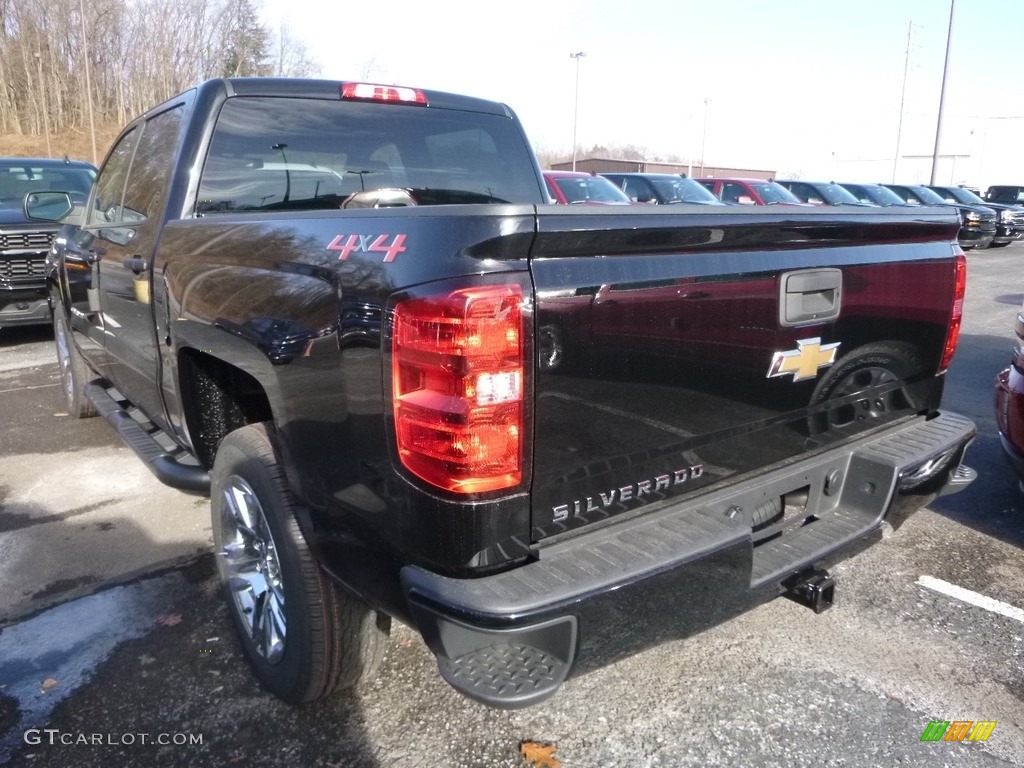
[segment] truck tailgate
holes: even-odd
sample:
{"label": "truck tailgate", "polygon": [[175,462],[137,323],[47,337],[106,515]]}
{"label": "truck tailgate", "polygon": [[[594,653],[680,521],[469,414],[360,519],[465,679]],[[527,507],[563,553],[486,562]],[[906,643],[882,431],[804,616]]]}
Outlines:
{"label": "truck tailgate", "polygon": [[[928,210],[905,213],[771,209],[709,211],[701,206],[621,212],[542,210],[530,264],[536,290],[536,322],[540,360],[537,378],[532,520],[534,541],[565,533],[669,499],[680,498],[836,446],[868,430],[938,408],[943,378],[938,371],[951,315],[955,282],[956,217]],[[748,512],[754,530],[781,519],[782,510],[771,506]]]}

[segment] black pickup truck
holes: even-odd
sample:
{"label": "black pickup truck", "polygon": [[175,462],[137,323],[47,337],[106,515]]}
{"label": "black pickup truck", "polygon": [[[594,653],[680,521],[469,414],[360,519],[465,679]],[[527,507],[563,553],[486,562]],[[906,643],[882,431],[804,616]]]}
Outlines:
{"label": "black pickup truck", "polygon": [[[106,158],[78,224],[64,227],[50,256],[53,319],[68,409],[78,416],[101,412],[163,481],[210,497],[215,551],[230,611],[249,661],[263,685],[288,702],[308,701],[366,678],[380,660],[392,617],[416,628],[435,655],[443,678],[469,697],[500,707],[526,706],[552,695],[567,678],[670,637],[684,636],[783,593],[821,611],[833,601],[829,563],[858,551],[938,494],[965,486],[975,474],[960,461],[975,431],[970,420],[939,410],[945,372],[957,344],[966,278],[955,213],[939,210],[738,209],[697,206],[594,210],[550,205],[534,155],[513,112],[501,104],[438,92],[348,82],[231,79],[206,82],[139,117],[120,135]],[[29,196],[29,211],[72,203],[53,191]]]}

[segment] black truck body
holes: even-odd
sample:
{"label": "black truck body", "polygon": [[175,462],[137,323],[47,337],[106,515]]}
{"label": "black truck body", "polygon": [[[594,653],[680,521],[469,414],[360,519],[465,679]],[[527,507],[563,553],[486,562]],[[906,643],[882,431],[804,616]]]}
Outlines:
{"label": "black truck body", "polygon": [[883,527],[973,477],[959,462],[975,430],[969,420],[939,410],[945,368],[956,346],[966,275],[956,216],[943,210],[658,208],[580,210],[549,206],[537,164],[515,116],[503,105],[439,93],[331,81],[213,80],[156,108],[126,128],[101,169],[81,225],[64,227],[49,258],[54,321],[69,409],[106,415],[163,481],[211,496],[216,553],[245,652],[264,685],[288,701],[311,700],[372,671],[391,616],[416,627],[437,656],[441,675],[460,691],[490,705],[520,707],[549,697],[568,676],[672,636],[684,636],[762,600],[787,592],[820,611],[829,606],[834,586],[823,567],[875,540]]}

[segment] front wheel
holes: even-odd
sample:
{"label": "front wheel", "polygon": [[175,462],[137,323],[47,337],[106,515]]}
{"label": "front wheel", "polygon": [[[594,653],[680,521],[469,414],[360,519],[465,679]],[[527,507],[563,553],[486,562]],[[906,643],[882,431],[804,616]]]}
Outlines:
{"label": "front wheel", "polygon": [[345,592],[319,567],[295,519],[299,507],[289,489],[275,449],[272,428],[266,424],[253,424],[229,433],[216,453],[211,480],[211,506],[213,537],[218,569],[233,621],[246,656],[261,684],[289,704],[314,701],[340,688],[350,687],[373,676],[384,654],[390,623],[363,603]]}
{"label": "front wheel", "polygon": [[60,372],[61,384],[67,410],[70,415],[77,418],[85,418],[97,415],[97,411],[85,394],[85,386],[93,377],[88,366],[75,346],[66,320],[58,307],[54,313],[53,320],[54,336]]}

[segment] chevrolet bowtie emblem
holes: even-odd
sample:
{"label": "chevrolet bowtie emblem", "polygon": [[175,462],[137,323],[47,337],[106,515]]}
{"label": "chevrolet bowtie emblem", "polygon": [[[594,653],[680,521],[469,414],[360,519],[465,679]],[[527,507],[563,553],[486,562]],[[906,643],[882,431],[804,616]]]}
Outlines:
{"label": "chevrolet bowtie emblem", "polygon": [[815,378],[820,368],[832,365],[841,342],[822,345],[820,337],[797,341],[797,349],[783,352],[775,352],[768,374],[769,378],[782,376],[790,374],[794,376],[793,381],[800,381]]}

